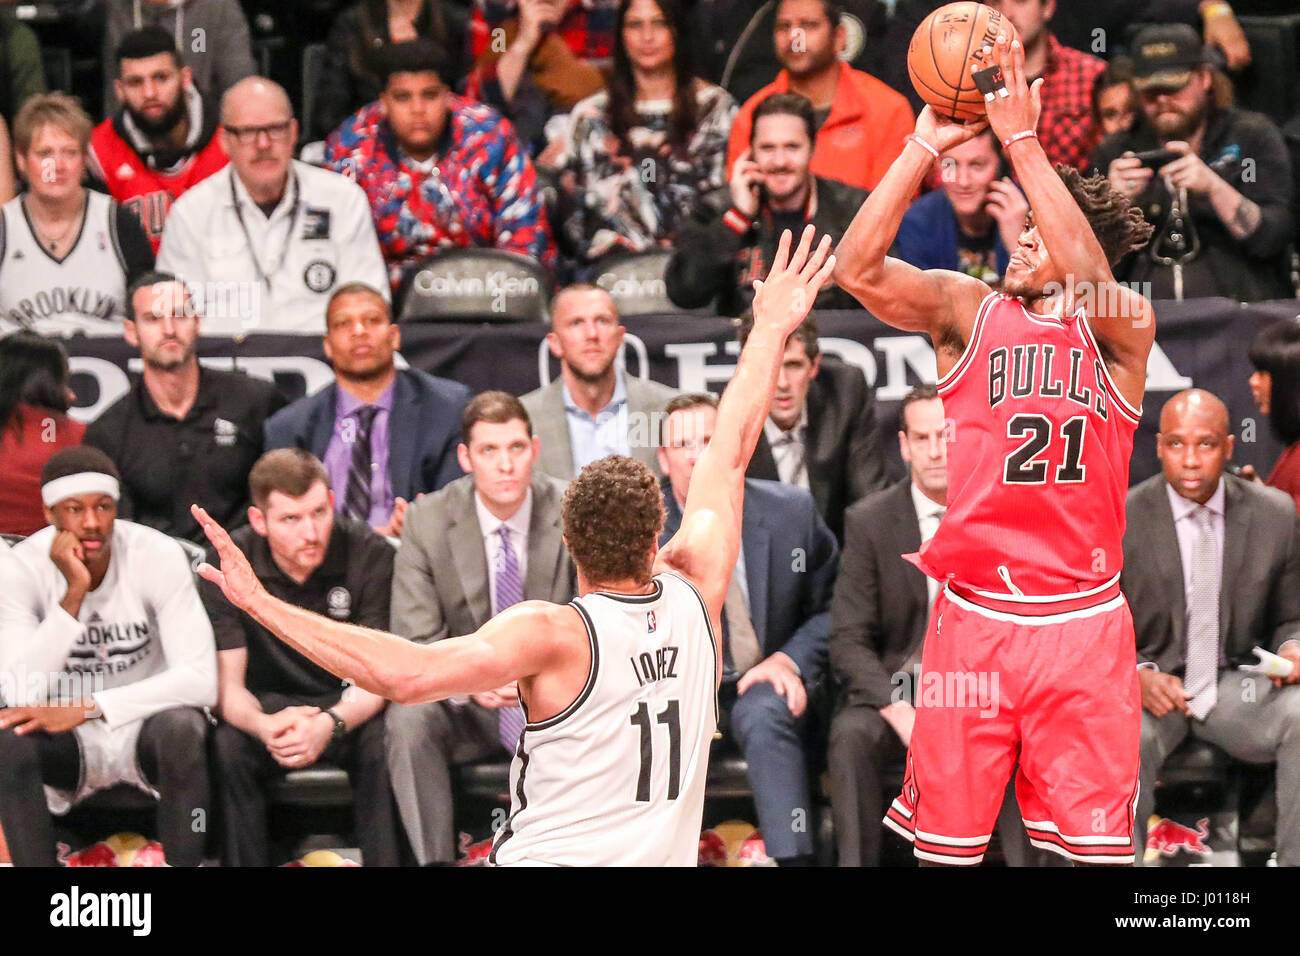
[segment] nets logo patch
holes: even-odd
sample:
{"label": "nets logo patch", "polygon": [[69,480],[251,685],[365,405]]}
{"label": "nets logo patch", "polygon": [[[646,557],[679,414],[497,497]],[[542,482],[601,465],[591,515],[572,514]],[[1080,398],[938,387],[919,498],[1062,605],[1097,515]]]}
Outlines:
{"label": "nets logo patch", "polygon": [[656,631],[657,625],[655,613],[654,611],[649,611],[646,613],[647,623],[647,633],[653,633]]}
{"label": "nets logo patch", "polygon": [[328,616],[338,620],[345,620],[350,616],[351,608],[351,596],[346,587],[336,586],[329,591],[327,597]]}
{"label": "nets logo patch", "polygon": [[315,260],[306,267],[303,277],[304,282],[308,289],[314,292],[321,293],[330,289],[334,284],[336,272],[331,264],[322,260]]}

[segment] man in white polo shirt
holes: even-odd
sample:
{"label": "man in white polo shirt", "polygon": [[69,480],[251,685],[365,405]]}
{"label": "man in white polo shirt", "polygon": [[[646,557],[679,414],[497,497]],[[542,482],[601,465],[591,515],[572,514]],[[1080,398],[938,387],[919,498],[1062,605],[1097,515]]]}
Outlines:
{"label": "man in white polo shirt", "polygon": [[198,865],[210,819],[205,748],[206,721],[199,708],[216,704],[217,674],[214,634],[197,592],[187,556],[176,541],[150,528],[115,518],[119,493],[116,468],[100,450],[80,445],[52,455],[42,472],[42,498],[50,525],[0,555],[0,690],[7,706],[0,710],[0,817],[15,865],[57,865],[50,812],[61,814],[93,791],[125,782],[158,796],[158,833],[170,865]]}
{"label": "man in white polo shirt", "polygon": [[187,191],[173,204],[166,221],[158,258],[159,266],[188,282],[209,334],[229,335],[257,332],[319,334],[330,293],[343,284],[359,281],[388,293],[387,276],[365,192],[347,177],[292,159],[299,128],[286,93],[276,82],[260,77],[248,77],[228,89],[221,103],[222,143],[231,159],[230,166]]}

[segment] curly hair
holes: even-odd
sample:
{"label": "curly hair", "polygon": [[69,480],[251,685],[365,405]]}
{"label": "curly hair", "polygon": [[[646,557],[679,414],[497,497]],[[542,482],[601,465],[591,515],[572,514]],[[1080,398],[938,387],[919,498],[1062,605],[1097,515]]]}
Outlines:
{"label": "curly hair", "polygon": [[1125,255],[1146,245],[1155,228],[1144,219],[1141,209],[1132,203],[1127,196],[1112,189],[1107,178],[1098,171],[1086,178],[1075,168],[1057,163],[1056,171],[1085,215],[1111,266],[1116,265]]}
{"label": "curly hair", "polygon": [[570,483],[563,498],[562,513],[563,530],[572,559],[589,583],[605,583],[630,579],[640,583],[648,582],[651,576],[651,552],[664,524],[663,494],[654,473],[642,462],[625,456],[611,455],[588,464]]}

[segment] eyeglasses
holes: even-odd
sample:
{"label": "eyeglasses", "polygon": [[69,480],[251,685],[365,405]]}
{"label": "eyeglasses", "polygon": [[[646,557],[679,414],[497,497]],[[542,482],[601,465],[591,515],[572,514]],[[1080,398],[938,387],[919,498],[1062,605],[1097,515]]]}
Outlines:
{"label": "eyeglasses", "polygon": [[292,119],[281,122],[262,126],[254,126],[238,127],[224,124],[224,129],[236,139],[243,146],[253,145],[261,134],[266,134],[269,139],[274,142],[282,142],[288,138],[292,124]]}

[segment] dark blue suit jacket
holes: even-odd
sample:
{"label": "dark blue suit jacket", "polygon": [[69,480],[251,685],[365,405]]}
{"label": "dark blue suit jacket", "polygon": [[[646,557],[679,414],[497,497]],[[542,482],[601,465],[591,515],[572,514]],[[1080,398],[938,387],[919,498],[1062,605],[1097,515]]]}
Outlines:
{"label": "dark blue suit jacket", "polygon": [[[837,541],[818,512],[812,495],[803,489],[768,480],[746,479],[742,532],[742,544],[752,620],[766,656],[781,650],[797,663],[805,686],[815,685],[825,673],[830,626],[830,604],[839,561]],[[662,482],[665,497],[666,521],[660,544],[665,544],[679,528],[682,516],[667,481]]]}
{"label": "dark blue suit jacket", "polygon": [[[412,503],[418,494],[433,492],[463,475],[455,452],[460,439],[462,413],[472,394],[464,385],[410,368],[396,371],[393,407],[389,422],[389,473],[393,494]],[[334,429],[338,386],[336,382],[293,403],[266,420],[264,427],[266,449],[293,447],[305,449],[323,460]]]}

